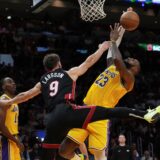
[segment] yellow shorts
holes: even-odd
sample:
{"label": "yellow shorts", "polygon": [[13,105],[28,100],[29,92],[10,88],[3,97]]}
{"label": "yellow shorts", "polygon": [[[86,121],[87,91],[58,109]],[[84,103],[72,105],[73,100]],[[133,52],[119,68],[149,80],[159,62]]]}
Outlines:
{"label": "yellow shorts", "polygon": [[8,140],[7,138],[3,137],[2,139],[1,137],[1,142],[0,147],[1,153],[0,158],[1,156],[1,160],[21,160],[20,151],[16,144],[12,141]]}
{"label": "yellow shorts", "polygon": [[67,136],[67,137],[80,144],[84,142],[85,138],[86,139],[88,135],[89,137],[89,149],[91,153],[93,153],[92,150],[94,149],[98,150],[102,150],[105,149],[109,141],[109,120],[101,120],[103,121],[98,121],[90,123],[88,125],[86,130],[77,128],[70,130]]}

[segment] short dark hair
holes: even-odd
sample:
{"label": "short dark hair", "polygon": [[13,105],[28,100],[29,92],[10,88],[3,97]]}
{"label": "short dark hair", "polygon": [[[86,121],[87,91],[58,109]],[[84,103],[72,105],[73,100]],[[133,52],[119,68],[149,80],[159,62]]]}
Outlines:
{"label": "short dark hair", "polygon": [[43,62],[43,66],[44,64],[45,69],[50,70],[52,70],[55,66],[56,68],[57,63],[60,61],[60,57],[56,54],[52,53],[53,54],[48,54],[44,57]]}
{"label": "short dark hair", "polygon": [[122,136],[126,137],[124,133],[123,132],[119,134],[118,137],[121,136]]}
{"label": "short dark hair", "polygon": [[9,77],[4,77],[6,78],[1,79],[0,83],[2,87],[4,84],[5,84],[8,79],[13,79]]}

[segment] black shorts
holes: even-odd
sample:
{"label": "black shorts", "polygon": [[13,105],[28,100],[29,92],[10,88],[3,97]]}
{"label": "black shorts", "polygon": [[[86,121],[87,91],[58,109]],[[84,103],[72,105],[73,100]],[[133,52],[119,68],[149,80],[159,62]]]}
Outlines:
{"label": "black shorts", "polygon": [[95,107],[76,106],[72,106],[68,104],[63,103],[58,105],[57,105],[53,111],[46,116],[46,135],[44,143],[55,144],[60,144],[67,134],[70,129],[75,128],[86,128],[87,125],[95,111]]}
{"label": "black shorts", "polygon": [[63,103],[56,106],[53,111],[46,115],[46,136],[44,141],[42,145],[42,154],[41,159],[44,160],[52,160],[53,158],[57,160],[65,160],[64,158],[60,157],[57,153],[61,143],[66,136],[69,130],[73,128],[83,128],[85,129],[87,127],[88,123],[93,122],[98,120],[102,120],[106,119],[107,112],[106,108],[101,107],[89,106],[77,106],[64,103]]}

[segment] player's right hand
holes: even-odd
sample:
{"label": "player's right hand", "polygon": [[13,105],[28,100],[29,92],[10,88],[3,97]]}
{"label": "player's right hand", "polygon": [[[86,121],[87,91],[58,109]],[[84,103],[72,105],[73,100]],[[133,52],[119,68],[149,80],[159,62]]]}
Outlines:
{"label": "player's right hand", "polygon": [[127,8],[127,11],[133,11],[133,9],[134,8],[131,7]]}
{"label": "player's right hand", "polygon": [[110,24],[111,33],[110,31],[110,40],[115,42],[115,40],[116,42],[118,38],[119,38],[122,27],[122,25],[121,27],[119,23],[115,23],[113,28]]}
{"label": "player's right hand", "polygon": [[18,140],[16,144],[17,144],[17,145],[20,150],[20,152],[23,152],[24,151],[24,147],[23,143],[22,143]]}
{"label": "player's right hand", "polygon": [[133,11],[133,9],[134,8],[131,7],[127,8],[127,11],[123,11],[123,13],[127,12],[128,11]]}

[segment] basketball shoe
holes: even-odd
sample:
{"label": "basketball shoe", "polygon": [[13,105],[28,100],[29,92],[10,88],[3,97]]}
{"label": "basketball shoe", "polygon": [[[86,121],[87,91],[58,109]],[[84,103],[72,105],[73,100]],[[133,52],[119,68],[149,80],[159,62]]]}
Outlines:
{"label": "basketball shoe", "polygon": [[144,115],[144,119],[150,123],[154,123],[158,121],[159,119],[160,121],[160,106],[155,107],[157,108],[152,109],[148,109],[147,112],[149,112]]}

